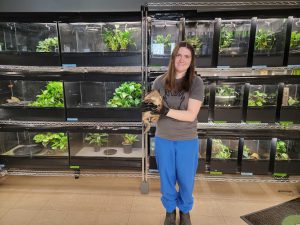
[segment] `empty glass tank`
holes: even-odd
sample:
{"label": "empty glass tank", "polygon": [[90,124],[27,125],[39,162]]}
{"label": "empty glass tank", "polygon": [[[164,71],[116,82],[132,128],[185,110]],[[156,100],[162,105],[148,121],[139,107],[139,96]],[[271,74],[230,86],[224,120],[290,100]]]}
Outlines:
{"label": "empty glass tank", "polygon": [[254,174],[267,174],[269,171],[269,164],[270,154],[271,144],[271,140],[244,140],[242,164],[241,172],[251,173]]}
{"label": "empty glass tank", "polygon": [[97,82],[81,81],[79,82],[66,82],[65,85],[66,90],[67,112],[68,119],[73,120],[81,120],[92,121],[96,120],[111,121],[140,121],[141,115],[139,108],[141,101],[142,93],[141,84],[136,82]]}
{"label": "empty glass tank", "polygon": [[210,171],[220,171],[224,173],[236,173],[237,171],[237,166],[238,148],[238,144],[239,140],[223,139],[212,139],[211,161],[210,162]]}
{"label": "empty glass tank", "polygon": [[186,21],[185,24],[185,40],[193,46],[195,50],[196,62],[196,67],[210,67],[211,65],[212,47],[213,43],[214,25],[214,21],[204,20],[200,20],[198,21]]}
{"label": "empty glass tank", "polygon": [[283,92],[282,105],[281,109],[280,120],[285,121],[291,121],[295,123],[300,123],[300,85],[296,84],[289,84],[284,86]]}
{"label": "empty glass tank", "polygon": [[276,147],[276,151],[275,162],[274,172],[281,173],[295,174],[299,174],[300,170],[299,164],[300,162],[300,140],[287,140],[277,139]]}
{"label": "empty glass tank", "polygon": [[176,43],[181,40],[180,33],[180,29],[181,23],[180,21],[162,20],[158,20],[152,19],[149,26],[150,30],[150,36],[149,40],[150,46],[150,60],[149,64],[152,66],[167,66],[169,62],[169,58]]}
{"label": "empty glass tank", "polygon": [[1,119],[24,120],[64,120],[64,104],[63,87],[63,83],[59,81],[34,81],[12,80],[2,80],[0,83],[0,111],[1,109],[0,117]]}
{"label": "empty glass tank", "polygon": [[63,55],[63,64],[75,64],[79,66],[107,66],[116,65],[123,66],[140,65],[141,61],[141,22],[112,22],[108,23],[59,23],[61,40],[61,47]]}
{"label": "empty glass tank", "polygon": [[247,61],[249,41],[250,36],[251,20],[222,20],[221,27],[220,35],[219,50],[218,66],[242,67],[247,67]]}
{"label": "empty glass tank", "polygon": [[238,84],[222,84],[216,86],[215,105],[214,121],[215,120],[220,120],[230,122],[241,122],[242,118],[242,107],[243,101],[244,85]]}
{"label": "empty glass tank", "polygon": [[289,57],[288,64],[291,65],[300,65],[300,18],[293,18],[292,30],[291,35],[290,44]]}
{"label": "empty glass tank", "polygon": [[257,22],[255,41],[255,45],[253,57],[253,66],[283,66],[283,61],[285,42],[286,33],[287,19],[258,19]]}
{"label": "empty glass tank", "polygon": [[[37,132],[19,131],[17,132],[0,132],[0,143],[1,163],[3,163],[9,168],[36,168],[51,167],[68,166],[68,138],[66,133],[60,132]],[[46,160],[52,157],[51,161]]]}
{"label": "empty glass tank", "polygon": [[247,116],[247,121],[275,122],[275,118],[277,99],[277,89],[278,89],[277,85],[251,85],[250,88],[248,101]]}
{"label": "empty glass tank", "polygon": [[0,22],[0,58],[1,64],[14,65],[45,65],[59,66],[60,64],[58,52],[58,36],[57,27],[56,23],[26,23],[4,22]]}

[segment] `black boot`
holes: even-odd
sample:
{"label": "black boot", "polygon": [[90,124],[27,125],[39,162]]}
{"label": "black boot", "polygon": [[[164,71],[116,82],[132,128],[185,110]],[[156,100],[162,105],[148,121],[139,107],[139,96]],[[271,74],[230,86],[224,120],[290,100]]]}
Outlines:
{"label": "black boot", "polygon": [[176,223],[176,210],[172,211],[174,212],[168,213],[167,211],[166,216],[164,223],[164,225],[175,225]]}
{"label": "black boot", "polygon": [[190,215],[188,211],[188,213],[184,213],[180,211],[180,225],[191,225]]}

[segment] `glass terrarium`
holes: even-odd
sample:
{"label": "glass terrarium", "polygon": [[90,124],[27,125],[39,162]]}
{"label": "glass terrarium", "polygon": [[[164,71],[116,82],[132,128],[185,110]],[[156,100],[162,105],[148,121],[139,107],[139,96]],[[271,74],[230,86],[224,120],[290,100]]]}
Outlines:
{"label": "glass terrarium", "polygon": [[176,43],[180,41],[180,21],[162,20],[158,20],[152,19],[150,25],[150,31],[151,35],[149,39],[150,43],[150,60],[149,64],[152,66],[167,66],[169,62],[169,58],[176,44]]}
{"label": "glass terrarium", "polygon": [[206,162],[207,146],[207,139],[201,139],[203,138],[199,139],[199,154],[198,171],[200,172],[204,172],[208,169],[205,168],[207,167]]}
{"label": "glass terrarium", "polygon": [[277,139],[276,147],[276,151],[275,162],[274,172],[280,173],[295,174],[299,174],[300,170],[299,164],[300,162],[300,140],[287,140]]}
{"label": "glass terrarium", "polygon": [[[0,148],[1,158],[5,161],[5,165],[9,168],[9,167],[20,168],[41,168],[45,166],[50,167],[59,167],[60,165],[67,166],[68,164],[68,137],[66,133],[60,132],[37,132],[20,131],[16,132],[0,132]],[[50,164],[47,158],[52,158],[50,157],[57,159],[55,160],[53,159]]]}
{"label": "glass terrarium", "polygon": [[269,171],[270,149],[271,151],[271,140],[244,140],[243,150],[242,163],[242,167],[241,171],[246,173],[259,174],[267,174]]}
{"label": "glass terrarium", "polygon": [[59,66],[60,64],[58,50],[58,36],[57,27],[56,23],[26,23],[4,22],[0,22],[0,57],[1,64],[10,65],[15,65],[50,66]]}
{"label": "glass terrarium", "polygon": [[283,66],[283,61],[285,42],[287,22],[287,19],[258,19],[257,22],[254,51],[253,58],[253,66]]}
{"label": "glass terrarium", "polygon": [[115,65],[124,66],[140,65],[141,61],[141,22],[112,22],[108,23],[59,23],[61,40],[61,46],[63,57],[63,64],[75,64],[78,66],[111,66]]}
{"label": "glass terrarium", "polygon": [[198,117],[198,122],[208,122],[209,112],[208,113],[209,103],[210,89],[208,84],[205,84],[204,97],[204,99],[200,110],[197,119]]}
{"label": "glass terrarium", "polygon": [[278,89],[277,85],[251,85],[250,88],[248,101],[247,116],[247,121],[275,122],[275,118],[277,99],[277,95]]}
{"label": "glass terrarium", "polygon": [[220,34],[218,66],[242,67],[247,67],[247,60],[249,43],[251,23],[251,20],[222,20]]}
{"label": "glass terrarium", "polygon": [[211,65],[212,47],[213,43],[214,25],[214,21],[204,20],[199,20],[197,21],[186,21],[185,24],[185,40],[193,46],[195,50],[196,60],[196,67],[210,67]]}
{"label": "glass terrarium", "polygon": [[212,139],[211,159],[210,164],[210,171],[219,171],[225,173],[236,173],[237,171],[237,164],[238,150],[238,146],[239,140],[237,139]]}
{"label": "glass terrarium", "polygon": [[300,85],[296,84],[289,84],[284,86],[283,93],[282,104],[280,116],[280,120],[283,121],[291,121],[295,123],[300,123]]}
{"label": "glass terrarium", "polygon": [[63,82],[59,81],[35,81],[13,80],[2,80],[0,83],[0,104],[1,112],[0,117],[1,119],[24,120],[53,120],[57,121],[61,120],[65,120],[64,109]]}
{"label": "glass terrarium", "polygon": [[218,120],[230,122],[241,122],[242,118],[242,107],[243,101],[244,85],[238,84],[221,84],[216,86],[215,103],[215,107],[214,120]]}
{"label": "glass terrarium", "polygon": [[290,44],[289,57],[288,64],[291,65],[299,65],[300,63],[300,25],[300,18],[293,18],[292,30],[291,35]]}
{"label": "glass terrarium", "polygon": [[142,158],[142,139],[141,134],[134,134],[129,131],[126,133],[110,133],[104,132],[94,133],[70,133],[70,149],[71,157],[108,157],[131,158]]}
{"label": "glass terrarium", "polygon": [[137,82],[102,82],[82,81],[77,82],[65,82],[67,107],[67,116],[69,120],[90,121],[98,120],[105,121],[140,121],[141,115],[139,107],[141,102],[142,94],[141,84]]}

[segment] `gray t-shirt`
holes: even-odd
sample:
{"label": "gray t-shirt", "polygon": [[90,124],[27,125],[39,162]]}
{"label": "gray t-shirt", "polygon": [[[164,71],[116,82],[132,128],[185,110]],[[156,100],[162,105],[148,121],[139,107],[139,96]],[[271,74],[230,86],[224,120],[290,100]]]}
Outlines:
{"label": "gray t-shirt", "polygon": [[[187,110],[189,98],[198,100],[203,102],[204,94],[204,85],[202,79],[197,75],[193,80],[191,88],[190,93],[183,90],[178,92],[174,91],[170,92],[165,90],[165,81],[163,78],[164,74],[155,79],[152,88],[154,90],[158,90],[163,98],[163,104],[168,107],[172,109],[181,110]],[[156,135],[162,138],[173,140],[189,140],[193,139],[197,137],[197,118],[192,122],[181,121],[165,116],[161,115],[156,127]],[[182,82],[183,78],[175,80],[177,82]]]}

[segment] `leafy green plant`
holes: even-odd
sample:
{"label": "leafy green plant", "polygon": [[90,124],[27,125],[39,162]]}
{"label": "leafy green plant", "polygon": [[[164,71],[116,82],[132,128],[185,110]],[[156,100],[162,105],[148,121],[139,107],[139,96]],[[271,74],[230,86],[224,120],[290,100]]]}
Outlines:
{"label": "leafy green plant", "polygon": [[123,139],[123,144],[133,144],[134,142],[139,141],[137,137],[137,135],[129,134],[124,134]]}
{"label": "leafy green plant", "polygon": [[165,37],[163,34],[158,34],[160,35],[157,35],[154,41],[155,44],[164,44],[164,47],[167,48],[167,47],[171,47],[171,34],[167,34]]}
{"label": "leafy green plant", "polygon": [[41,143],[45,148],[49,146],[47,145],[50,145],[51,149],[55,150],[59,150],[66,151],[67,149],[68,143],[68,139],[66,134],[64,133],[55,133],[47,132],[49,133],[44,133],[36,134],[33,138],[33,140],[37,143]]}
{"label": "leafy green plant", "polygon": [[300,32],[294,31],[291,33],[290,48],[299,48],[300,46]]}
{"label": "leafy green plant", "polygon": [[193,46],[195,50],[195,53],[198,54],[200,53],[200,50],[203,44],[200,40],[201,39],[197,36],[192,36],[187,38],[186,37],[186,42]]}
{"label": "leafy green plant", "polygon": [[88,133],[85,138],[84,140],[88,142],[91,146],[92,145],[99,147],[103,146],[104,144],[108,142],[108,134],[106,133]]}
{"label": "leafy green plant", "polygon": [[36,48],[36,52],[54,52],[56,47],[57,49],[58,47],[58,38],[56,37],[52,37],[54,38],[46,38],[45,40],[41,41],[39,41],[38,46]]}
{"label": "leafy green plant", "polygon": [[104,42],[108,48],[112,50],[113,51],[126,50],[130,44],[131,45],[136,46],[136,44],[133,39],[132,34],[132,30],[127,29],[127,25],[125,26],[125,30],[123,31],[119,29],[120,27],[120,25],[115,25],[115,29],[107,29],[104,33]]}
{"label": "leafy green plant", "polygon": [[264,30],[260,29],[256,32],[255,43],[255,49],[260,51],[265,50],[269,51],[273,49],[276,39],[274,32],[272,32],[269,30]]}
{"label": "leafy green plant", "polygon": [[233,37],[234,37],[233,31],[229,31],[229,30],[222,29],[220,36],[220,51],[221,53],[223,49],[226,48],[230,47],[234,39]]}
{"label": "leafy green plant", "polygon": [[234,96],[236,93],[234,89],[227,85],[225,85],[217,87],[216,94],[218,96]]}
{"label": "leafy green plant", "polygon": [[229,147],[223,144],[222,141],[223,140],[218,139],[214,139],[213,142],[213,148],[214,156],[215,158],[226,159],[230,158],[231,153]]}
{"label": "leafy green plant", "polygon": [[295,98],[294,98],[290,96],[289,95],[288,101],[288,105],[291,106],[299,106],[300,105],[300,101]]}
{"label": "leafy green plant", "polygon": [[244,145],[243,148],[243,158],[247,158],[246,159],[250,158],[250,154],[251,154],[250,152],[250,148],[248,146]]}
{"label": "leafy green plant", "polygon": [[300,69],[293,69],[291,73],[291,75],[300,75]]}
{"label": "leafy green plant", "polygon": [[112,98],[106,104],[110,107],[136,107],[140,105],[142,96],[142,92],[141,85],[140,83],[132,82],[125,82],[122,84],[117,88],[116,88]]}
{"label": "leafy green plant", "polygon": [[255,91],[252,93],[250,93],[248,104],[248,106],[262,106],[267,102],[266,97],[267,99],[267,94],[259,91]]}
{"label": "leafy green plant", "polygon": [[287,152],[286,143],[283,141],[277,141],[276,146],[276,159],[281,160],[288,160],[288,156]]}
{"label": "leafy green plant", "polygon": [[34,102],[30,103],[29,106],[40,107],[64,107],[63,92],[63,86],[62,82],[54,81],[52,81],[48,83],[46,87],[46,90],[43,90],[41,94],[36,96],[37,98]]}

